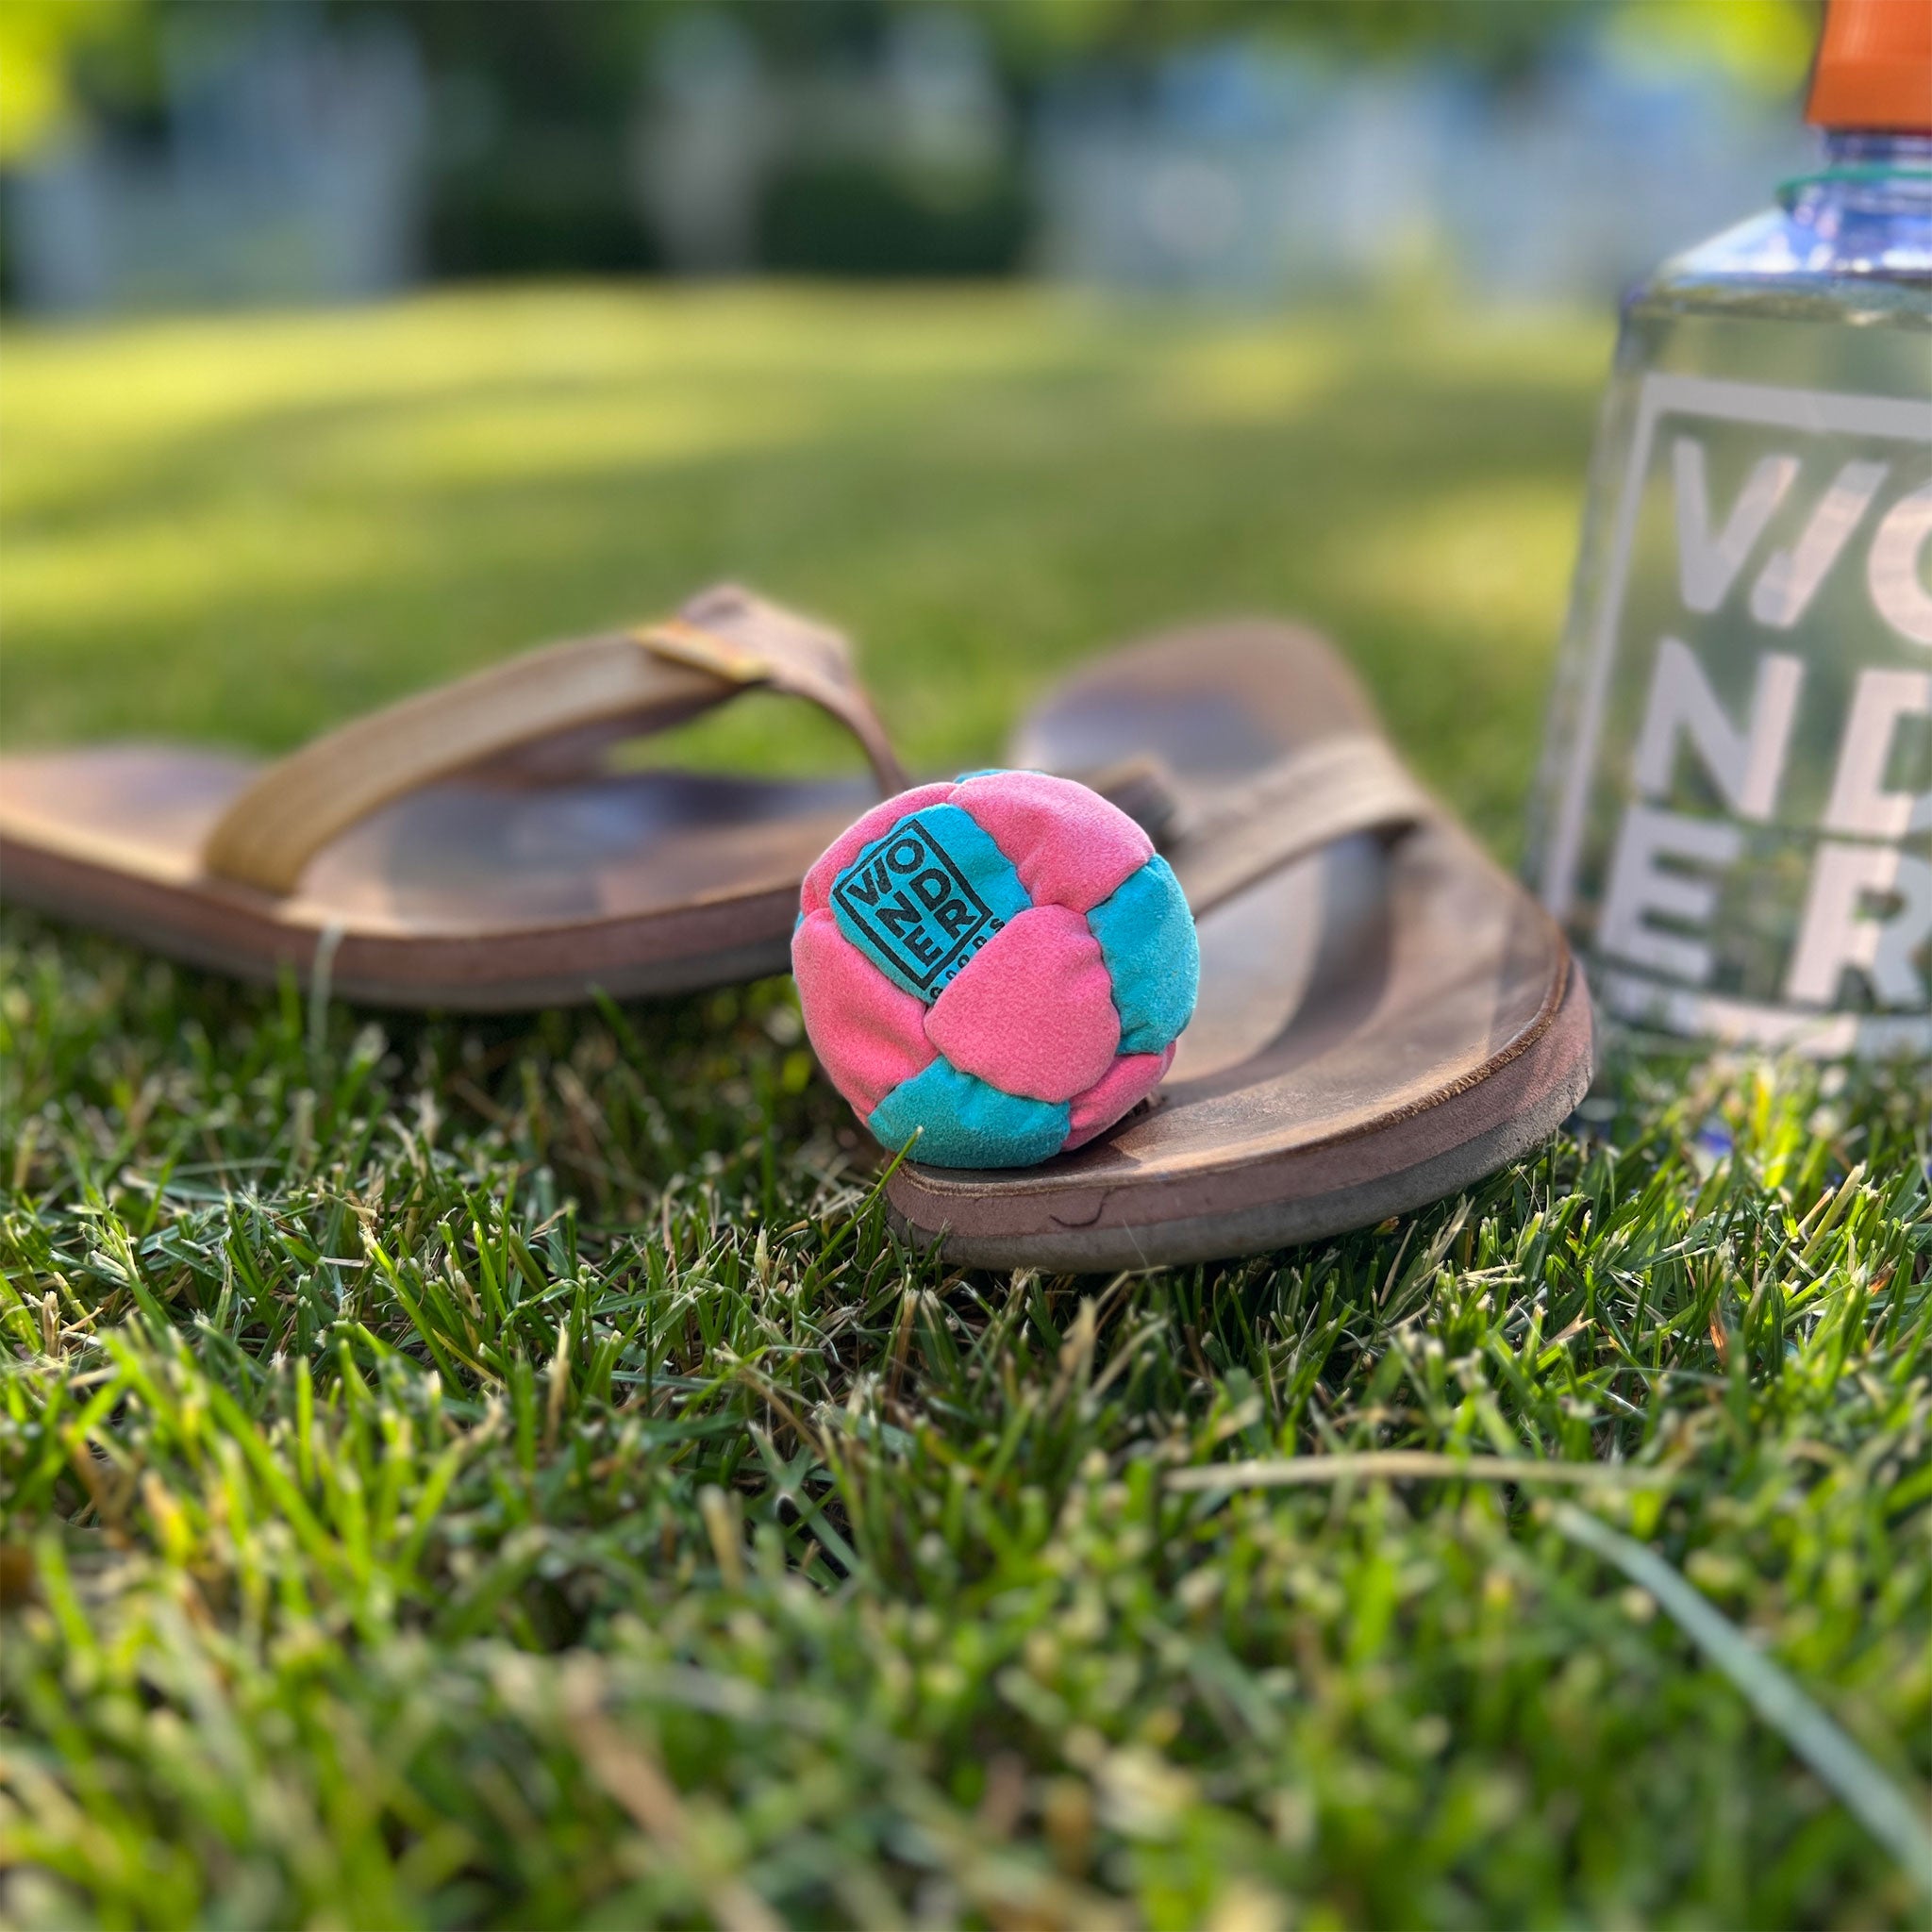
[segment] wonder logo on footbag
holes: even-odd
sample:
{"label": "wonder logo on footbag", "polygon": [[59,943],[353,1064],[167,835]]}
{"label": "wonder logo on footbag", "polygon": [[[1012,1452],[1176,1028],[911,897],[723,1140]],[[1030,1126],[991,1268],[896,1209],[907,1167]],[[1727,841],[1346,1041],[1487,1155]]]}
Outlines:
{"label": "wonder logo on footbag", "polygon": [[900,821],[890,833],[864,849],[838,876],[830,896],[856,940],[881,966],[929,1000],[1004,924],[921,818],[915,814]]}

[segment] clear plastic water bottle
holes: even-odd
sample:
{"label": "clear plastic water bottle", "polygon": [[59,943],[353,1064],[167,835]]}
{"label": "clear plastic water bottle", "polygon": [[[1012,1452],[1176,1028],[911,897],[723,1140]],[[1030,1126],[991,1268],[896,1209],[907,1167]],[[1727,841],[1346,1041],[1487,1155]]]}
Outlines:
{"label": "clear plastic water bottle", "polygon": [[1831,0],[1807,117],[1825,130],[1824,166],[1780,191],[1779,207],[1670,261],[1627,299],[1602,427],[1531,838],[1535,883],[1582,950],[1602,1015],[1613,1023],[1825,1056],[1932,1056],[1932,0]]}

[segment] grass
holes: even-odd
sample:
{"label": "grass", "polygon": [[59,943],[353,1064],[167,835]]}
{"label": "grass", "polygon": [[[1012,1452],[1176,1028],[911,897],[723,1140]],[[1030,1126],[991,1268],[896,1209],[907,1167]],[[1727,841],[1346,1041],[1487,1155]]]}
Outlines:
{"label": "grass", "polygon": [[[478,1024],[370,1015],[225,985],[12,913],[0,922],[0,1322],[7,1342],[0,1431],[0,1915],[18,1924],[991,1924],[995,1926],[1918,1923],[1912,1882],[1600,1536],[1632,1536],[1802,1688],[1923,1815],[1932,1767],[1932,1191],[1923,1077],[1620,1061],[1571,1133],[1459,1201],[1322,1247],[1119,1280],[950,1274],[894,1243],[849,1122],[812,1072],[782,982],[663,1005]],[[998,295],[650,297],[590,291],[438,299],[375,314],[164,325],[6,341],[0,401],[5,730],[13,741],[134,728],[274,744],[517,642],[652,608],[725,571],[850,621],[915,763],[987,757],[1026,696],[1087,646],[1166,617],[1243,604],[1307,610],[1348,640],[1418,762],[1506,846],[1528,773],[1605,339],[1594,327],[1422,316],[1184,325]],[[785,760],[827,754],[772,709],[703,728],[699,753]],[[1571,1489],[1446,1475],[1438,1455],[1580,1460],[1604,1475]],[[1324,1480],[1256,1488],[1182,1471],[1314,1455]]]}

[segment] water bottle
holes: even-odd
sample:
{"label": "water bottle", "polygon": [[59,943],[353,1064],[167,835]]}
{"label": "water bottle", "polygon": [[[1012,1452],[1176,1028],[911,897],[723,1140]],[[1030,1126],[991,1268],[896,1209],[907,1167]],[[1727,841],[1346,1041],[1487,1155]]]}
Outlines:
{"label": "water bottle", "polygon": [[1932,0],[1830,0],[1806,117],[1825,131],[1822,167],[1780,190],[1777,208],[1669,261],[1627,298],[1599,437],[1531,838],[1532,878],[1583,956],[1601,1016],[1616,1024],[1822,1057],[1932,1056]]}

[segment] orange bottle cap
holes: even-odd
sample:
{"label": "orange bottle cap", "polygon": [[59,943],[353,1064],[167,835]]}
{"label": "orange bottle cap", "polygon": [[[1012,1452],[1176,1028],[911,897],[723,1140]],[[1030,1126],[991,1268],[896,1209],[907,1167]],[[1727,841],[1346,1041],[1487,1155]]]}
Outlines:
{"label": "orange bottle cap", "polygon": [[1932,0],[1829,0],[1806,115],[1807,122],[1829,128],[1932,132]]}

